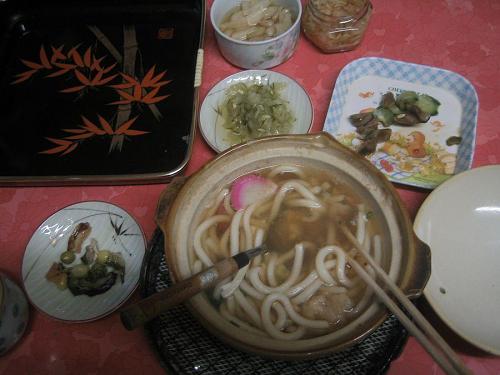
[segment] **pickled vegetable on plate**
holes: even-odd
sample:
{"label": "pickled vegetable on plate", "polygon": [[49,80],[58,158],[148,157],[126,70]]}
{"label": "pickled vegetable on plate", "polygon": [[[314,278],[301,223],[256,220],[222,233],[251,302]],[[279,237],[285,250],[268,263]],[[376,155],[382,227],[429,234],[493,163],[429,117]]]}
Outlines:
{"label": "pickled vegetable on plate", "polygon": [[70,278],[68,281],[68,287],[72,294],[76,296],[81,295],[86,295],[90,297],[101,294],[109,290],[116,282],[117,274],[113,272],[109,272],[103,277],[96,280],[91,280],[87,278]]}
{"label": "pickled vegetable on plate", "polygon": [[119,274],[121,278],[122,282],[124,282],[125,272],[125,261],[121,253],[117,252],[112,252],[108,250],[102,250],[97,253],[96,264],[100,264],[108,266],[113,268],[115,272]]}
{"label": "pickled vegetable on plate", "polygon": [[226,90],[225,95],[224,102],[219,106],[217,111],[220,116],[219,120],[227,131],[227,141],[232,145],[236,144],[264,136],[283,134],[289,133],[295,120],[295,117],[289,106],[289,103],[281,97],[281,92],[287,85],[283,83],[261,84],[256,83],[252,84],[238,83],[231,86]]}
{"label": "pickled vegetable on plate", "polygon": [[89,269],[89,267],[85,264],[81,263],[83,264],[79,264],[71,268],[70,275],[71,278],[75,278],[77,279],[84,278],[88,275]]}
{"label": "pickled vegetable on plate", "polygon": [[395,114],[390,110],[385,108],[377,108],[373,113],[374,117],[385,127],[390,126],[393,122],[394,124],[394,118]]}
{"label": "pickled vegetable on plate", "polygon": [[58,289],[64,290],[68,289],[75,296],[84,294],[90,297],[104,293],[110,289],[115,283],[118,276],[120,276],[121,282],[124,283],[126,263],[121,253],[107,250],[100,250],[96,239],[92,238],[87,246],[85,246],[85,253],[79,259],[80,263],[72,264],[76,261],[77,256],[91,231],[90,223],[80,223],[75,229],[70,236],[68,242],[67,250],[60,254],[59,259],[59,263],[54,262],[46,274],[46,279],[50,282],[56,285]]}
{"label": "pickled vegetable on plate", "polygon": [[244,41],[257,41],[269,39],[277,36],[283,33],[290,28],[295,20],[293,15],[288,8],[276,4],[269,0],[243,0],[240,5],[233,8],[227,12],[219,26],[222,32],[232,38]]}
{"label": "pickled vegetable on plate", "polygon": [[70,251],[66,251],[62,253],[60,257],[60,261],[65,264],[69,264],[73,262],[76,258],[76,256],[74,252]]}
{"label": "pickled vegetable on plate", "polygon": [[81,259],[83,263],[88,264],[92,264],[94,261],[97,255],[98,250],[98,245],[97,240],[93,239],[92,238],[90,244],[85,247],[85,253],[82,257]]}
{"label": "pickled vegetable on plate", "polygon": [[426,94],[418,94],[413,91],[403,91],[396,98],[392,92],[385,93],[382,97],[379,106],[375,110],[367,112],[363,111],[349,116],[349,121],[356,129],[358,141],[357,151],[363,155],[367,155],[376,151],[377,144],[387,141],[391,135],[391,129],[379,129],[379,124],[386,128],[392,125],[396,125],[408,127],[428,122],[432,116],[437,115],[439,110],[440,102],[431,96]]}
{"label": "pickled vegetable on plate", "polygon": [[63,290],[67,288],[67,282],[68,276],[64,267],[62,263],[56,263],[54,262],[49,269],[45,277],[50,282],[54,283],[58,288],[58,289]]}
{"label": "pickled vegetable on plate", "polygon": [[83,243],[91,233],[91,228],[89,223],[85,222],[77,225],[72,233],[69,238],[67,250],[75,252],[80,253]]}

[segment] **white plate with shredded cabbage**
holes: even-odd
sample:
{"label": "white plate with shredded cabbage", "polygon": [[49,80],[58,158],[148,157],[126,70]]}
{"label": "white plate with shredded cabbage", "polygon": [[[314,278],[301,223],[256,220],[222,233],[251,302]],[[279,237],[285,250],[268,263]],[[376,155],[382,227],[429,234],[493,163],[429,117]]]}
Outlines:
{"label": "white plate with shredded cabbage", "polygon": [[211,89],[203,101],[200,112],[200,127],[202,135],[208,144],[217,152],[221,152],[232,146],[265,136],[284,134],[304,134],[310,131],[313,121],[313,112],[312,103],[308,94],[296,81],[283,74],[266,70],[247,70],[232,75],[222,80]]}

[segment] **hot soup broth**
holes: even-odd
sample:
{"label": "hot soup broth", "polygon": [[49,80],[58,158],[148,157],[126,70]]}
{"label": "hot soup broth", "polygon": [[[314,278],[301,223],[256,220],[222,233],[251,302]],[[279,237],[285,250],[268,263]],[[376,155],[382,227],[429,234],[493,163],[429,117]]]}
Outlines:
{"label": "hot soup broth", "polygon": [[382,265],[387,258],[382,252],[385,230],[375,203],[365,200],[361,188],[344,176],[325,169],[305,167],[290,164],[271,167],[240,177],[221,190],[199,217],[194,233],[190,256],[191,273],[196,273],[218,261],[264,243],[270,252],[256,258],[234,276],[220,283],[206,295],[222,317],[241,329],[254,334],[281,340],[293,340],[311,338],[332,332],[351,321],[368,307],[372,300],[372,293],[350,267],[347,256],[355,257],[372,275],[372,269],[362,259],[341,230],[341,225],[345,225],[362,245]]}

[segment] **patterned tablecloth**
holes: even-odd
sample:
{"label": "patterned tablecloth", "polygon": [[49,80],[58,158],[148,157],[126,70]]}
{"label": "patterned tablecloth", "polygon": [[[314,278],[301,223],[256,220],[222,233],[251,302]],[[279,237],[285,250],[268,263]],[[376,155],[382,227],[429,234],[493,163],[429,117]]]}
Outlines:
{"label": "patterned tablecloth", "polygon": [[[382,57],[447,69],[460,74],[472,82],[479,96],[479,111],[473,167],[500,163],[500,129],[498,125],[500,117],[500,2],[493,0],[423,0],[419,1],[387,0],[373,0],[374,12],[362,46],[351,52],[328,55],[321,53],[302,36],[295,54],[289,61],[274,69],[296,79],[305,87],[312,99],[314,107],[314,132],[322,129],[336,79],[341,69],[354,59],[371,56]],[[57,322],[32,309],[31,322],[22,341],[5,356],[0,359],[0,374],[44,374],[91,373],[108,374],[163,373],[142,331],[128,332],[124,330],[116,313],[92,323],[73,325]],[[158,196],[165,186],[161,185],[45,188],[0,188],[0,268],[19,283],[24,249],[32,233],[42,221],[62,207],[85,200],[99,200],[111,202],[125,209],[135,217],[149,239],[155,228],[153,217]],[[210,23],[207,19],[203,81],[200,100],[218,80],[239,70],[225,61],[217,49]],[[391,366],[388,374],[440,374],[438,367],[415,340],[410,339],[402,354]],[[478,352],[441,327],[430,308],[424,306],[425,313],[437,324],[475,374],[500,374],[500,359]],[[192,173],[215,155],[197,134],[192,157],[185,174]],[[413,218],[428,192],[421,190],[397,187]]]}

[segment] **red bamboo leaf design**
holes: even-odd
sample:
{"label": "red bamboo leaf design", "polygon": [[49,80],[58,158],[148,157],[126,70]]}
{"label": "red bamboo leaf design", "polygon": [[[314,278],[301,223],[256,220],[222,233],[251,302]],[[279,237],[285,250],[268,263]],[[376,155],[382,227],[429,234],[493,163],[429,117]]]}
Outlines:
{"label": "red bamboo leaf design", "polygon": [[102,116],[98,115],[98,118],[101,125],[104,130],[107,134],[112,135],[114,134],[114,132],[111,125],[105,120]]}
{"label": "red bamboo leaf design", "polygon": [[54,154],[59,153],[67,149],[68,147],[68,145],[64,145],[66,146],[58,146],[54,148],[38,152],[41,154]]}
{"label": "red bamboo leaf design", "polygon": [[65,155],[75,150],[78,145],[78,143],[74,142],[76,143],[74,143],[65,151],[59,156],[61,156]]}
{"label": "red bamboo leaf design", "polygon": [[131,102],[131,100],[118,100],[120,101],[116,101],[108,103],[106,104],[108,105],[115,105],[130,104]]}
{"label": "red bamboo leaf design", "polygon": [[149,70],[146,74],[141,82],[141,86],[146,87],[148,87],[150,84],[151,79],[154,77],[155,64],[153,67],[149,69]]}
{"label": "red bamboo leaf design", "polygon": [[160,87],[156,87],[143,97],[142,100],[148,100],[154,98],[158,93],[160,89]]}
{"label": "red bamboo leaf design", "polygon": [[83,84],[87,86],[91,85],[91,83],[89,79],[83,74],[80,71],[75,69],[74,71],[75,75],[79,81]]}
{"label": "red bamboo leaf design", "polygon": [[61,129],[64,131],[68,133],[77,134],[81,134],[86,132],[86,130],[82,129]]}
{"label": "red bamboo leaf design", "polygon": [[19,78],[15,80],[10,83],[11,85],[18,84],[27,80],[31,77],[29,76],[25,76],[20,78]]}
{"label": "red bamboo leaf design", "polygon": [[22,59],[19,60],[26,66],[32,69],[38,70],[39,69],[43,68],[43,65],[30,61]]}
{"label": "red bamboo leaf design", "polygon": [[116,130],[115,134],[117,135],[124,134],[136,120],[139,117],[137,116],[121,124],[120,127]]}
{"label": "red bamboo leaf design", "polygon": [[56,48],[53,46],[51,46],[52,54],[51,61],[50,59],[51,64],[53,64],[59,60],[65,60],[66,58],[66,56],[61,52],[63,47],[63,45],[58,48]]}
{"label": "red bamboo leaf design", "polygon": [[64,45],[62,45],[57,48],[53,48],[53,53],[57,55],[58,57],[58,59],[65,60],[67,58],[66,55],[63,54],[62,51],[64,47]]}
{"label": "red bamboo leaf design", "polygon": [[108,83],[114,79],[116,76],[117,78],[117,74],[110,76],[100,80],[98,84],[99,85],[104,85]]}
{"label": "red bamboo leaf design", "polygon": [[91,47],[89,47],[84,54],[83,61],[85,66],[90,68],[92,63]]}
{"label": "red bamboo leaf design", "polygon": [[166,73],[166,70],[160,73],[155,77],[151,80],[150,85],[154,85],[163,78],[163,77]]}
{"label": "red bamboo leaf design", "polygon": [[107,133],[103,130],[98,128],[98,127],[85,117],[81,115],[84,125],[83,127],[87,130],[97,135],[103,135]]}
{"label": "red bamboo leaf design", "polygon": [[63,75],[70,71],[70,69],[62,69],[58,71],[57,71],[46,76],[46,78],[51,78]]}
{"label": "red bamboo leaf design", "polygon": [[14,81],[13,81],[9,84],[13,85],[17,85],[17,84],[28,80],[29,78],[30,80],[30,76],[26,76],[19,78]]}
{"label": "red bamboo leaf design", "polygon": [[78,86],[65,89],[61,90],[60,91],[60,92],[65,93],[71,93],[80,91],[86,87],[85,85],[80,85],[82,86]]}
{"label": "red bamboo leaf design", "polygon": [[139,85],[135,85],[133,94],[134,100],[139,101],[141,100],[142,96],[142,87]]}
{"label": "red bamboo leaf design", "polygon": [[71,140],[79,140],[89,138],[95,135],[95,134],[90,132],[86,132],[82,134],[73,135],[73,136],[64,137],[64,139]]}
{"label": "red bamboo leaf design", "polygon": [[76,49],[76,47],[69,52],[71,53],[68,53],[68,56],[71,56],[73,60],[78,67],[84,67],[84,64],[80,54],[79,53]]}
{"label": "red bamboo leaf design", "polygon": [[54,138],[46,137],[44,137],[48,140],[54,143],[55,144],[63,146],[67,146],[73,142],[71,142],[66,140]]}
{"label": "red bamboo leaf design", "polygon": [[11,85],[20,83],[27,80],[35,73],[36,73],[36,70],[31,70],[33,71],[28,71],[20,74],[18,79],[14,80],[16,81],[11,82]]}
{"label": "red bamboo leaf design", "polygon": [[140,85],[138,81],[134,78],[124,73],[120,72],[120,74],[126,81],[134,84],[135,85]]}
{"label": "red bamboo leaf design", "polygon": [[103,69],[103,70],[105,74],[112,70],[117,64],[118,63],[113,63],[113,64]]}
{"label": "red bamboo leaf design", "polygon": [[59,63],[55,62],[57,63],[52,64],[55,66],[63,69],[72,69],[76,67],[76,65],[75,64]]}
{"label": "red bamboo leaf design", "polygon": [[92,64],[90,68],[92,70],[90,71],[96,70],[101,71],[102,69],[100,65],[100,64],[105,57],[106,56],[101,57],[96,59],[95,56]]}
{"label": "red bamboo leaf design", "polygon": [[97,73],[90,83],[93,86],[101,84],[99,83],[102,78],[103,74],[104,74],[102,70],[100,71],[97,72]]}
{"label": "red bamboo leaf design", "polygon": [[162,81],[151,85],[151,87],[161,87],[170,83],[171,82],[173,81],[171,80],[167,80],[169,81]]}
{"label": "red bamboo leaf design", "polygon": [[50,63],[44,47],[43,44],[40,49],[40,54],[39,52],[40,58],[41,64],[42,64],[44,68],[49,69],[53,68],[52,67]]}
{"label": "red bamboo leaf design", "polygon": [[118,90],[116,90],[118,94],[129,101],[133,101],[136,99],[133,96],[126,92],[122,90],[116,89]]}
{"label": "red bamboo leaf design", "polygon": [[112,88],[119,89],[127,89],[132,87],[135,85],[132,83],[123,83],[119,84],[111,85]]}
{"label": "red bamboo leaf design", "polygon": [[145,131],[133,130],[130,129],[125,131],[124,130],[123,134],[126,135],[132,136],[141,135],[149,133],[150,132]]}
{"label": "red bamboo leaf design", "polygon": [[141,102],[148,104],[154,104],[159,102],[165,99],[171,95],[164,95],[166,96],[162,96],[149,99],[145,99]]}
{"label": "red bamboo leaf design", "polygon": [[31,75],[37,72],[37,70],[31,70],[23,72],[22,72],[15,75],[13,76],[17,78],[18,77],[23,77],[27,75],[28,75],[32,76]]}
{"label": "red bamboo leaf design", "polygon": [[68,57],[72,57],[70,56],[80,47],[82,43],[78,43],[78,44],[71,48],[67,55]]}

